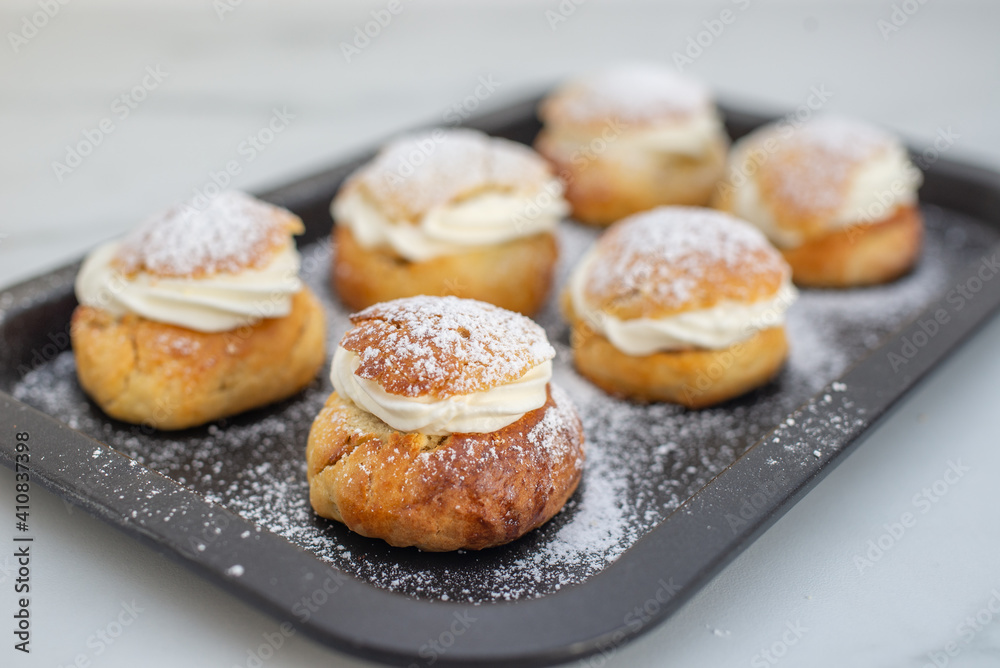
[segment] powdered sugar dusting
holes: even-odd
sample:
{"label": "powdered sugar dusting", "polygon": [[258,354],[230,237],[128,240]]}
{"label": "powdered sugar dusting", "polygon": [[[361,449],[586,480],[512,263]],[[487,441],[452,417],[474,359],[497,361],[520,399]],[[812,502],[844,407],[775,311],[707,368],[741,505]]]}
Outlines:
{"label": "powdered sugar dusting", "polygon": [[541,108],[545,122],[559,123],[564,122],[585,124],[613,119],[626,123],[641,123],[662,120],[709,110],[712,104],[709,90],[701,83],[678,74],[673,69],[654,63],[632,63],[597,71],[591,75],[569,83],[551,96]]}
{"label": "powdered sugar dusting", "polygon": [[[854,290],[805,290],[787,316],[791,359],[775,381],[744,398],[710,409],[696,412],[665,404],[642,406],[612,399],[577,374],[571,364],[568,330],[553,301],[539,319],[557,350],[553,380],[577,405],[587,439],[587,456],[581,485],[563,511],[542,527],[509,545],[480,552],[433,554],[398,548],[353,534],[339,524],[317,518],[309,505],[304,452],[309,426],[331,390],[325,373],[298,396],[271,407],[180,433],[152,433],[105,418],[82,393],[76,381],[73,354],[67,351],[29,373],[11,390],[15,397],[106,443],[262,527],[275,532],[337,568],[379,588],[422,598],[477,602],[538,597],[581,582],[601,571],[775,426],[786,423],[791,413],[919,312],[932,299],[952,289],[957,270],[979,260],[983,251],[998,239],[996,232],[958,215],[923,206],[928,229],[923,257],[915,272],[890,285]],[[774,467],[791,467],[816,463],[815,450],[827,457],[832,439],[857,429],[858,419],[851,407],[851,388],[837,383],[818,414],[799,416],[799,425],[807,425],[808,441],[784,443],[785,460],[774,459]],[[330,295],[327,239],[303,250],[304,279],[323,301],[329,324],[329,351],[350,325],[345,311]],[[597,234],[593,230],[566,225],[561,231],[560,283]],[[252,564],[253,543],[248,542],[244,565]],[[537,436],[544,444],[549,427],[540,427]],[[146,509],[140,505],[132,511],[141,519]],[[110,459],[102,455],[94,466]]]}
{"label": "powdered sugar dusting", "polygon": [[239,191],[225,191],[209,201],[205,208],[199,209],[189,205],[177,205],[150,217],[133,233],[125,238],[116,258],[125,273],[144,271],[163,276],[209,275],[262,267],[289,242],[289,233],[301,233],[301,221],[288,211],[264,202]]}
{"label": "powdered sugar dusting", "polygon": [[[562,460],[569,448],[569,440],[566,436],[568,432],[575,431],[579,419],[573,402],[562,388],[556,384],[551,384],[550,389],[554,403],[553,407],[547,410],[543,418],[527,433],[527,441],[539,451],[544,453],[552,460]],[[579,469],[583,464],[583,460],[577,457],[576,464]]]}
{"label": "powdered sugar dusting", "polygon": [[[721,212],[695,207],[662,207],[618,221],[598,242],[598,255],[591,267],[584,286],[586,293],[599,305],[638,295],[661,308],[680,308],[688,304],[703,305],[726,299],[751,302],[760,297],[762,286],[766,295],[774,294],[787,273],[785,262],[760,231],[751,225]],[[764,285],[760,285],[760,276],[765,278]],[[733,273],[740,276],[719,275]]]}
{"label": "powdered sugar dusting", "polygon": [[[523,439],[501,436],[486,441],[477,435],[457,434],[437,446],[419,453],[408,470],[408,478],[402,482],[404,493],[410,494],[408,488],[411,484],[423,488],[440,486],[442,480],[457,480],[464,483],[471,478],[484,479],[495,485],[498,478],[490,476],[481,477],[485,466],[500,466],[501,472],[515,472],[538,471],[543,481],[547,471],[552,474],[575,473],[583,468],[585,456],[581,447],[583,440],[580,431],[580,421],[572,401],[564,391],[555,384],[550,384],[551,402]],[[386,461],[393,462],[396,455],[390,454]]]}
{"label": "powdered sugar dusting", "polygon": [[895,139],[887,133],[867,123],[853,119],[833,115],[818,117],[802,125],[794,135],[797,141],[825,152],[835,154],[851,160],[862,160],[876,151],[894,143]]}
{"label": "powdered sugar dusting", "polygon": [[554,357],[555,352],[546,339],[544,330],[525,316],[479,301],[454,297],[419,296],[377,304],[350,317],[355,327],[344,336],[339,345],[360,355],[360,365],[354,372],[356,376],[378,382],[387,392],[410,397],[429,395],[444,397],[482,391],[517,380],[532,368]]}
{"label": "powdered sugar dusting", "polygon": [[392,220],[412,220],[434,208],[450,204],[481,191],[504,193],[539,191],[552,177],[550,169],[543,159],[526,146],[504,139],[491,137],[475,130],[461,128],[439,129],[401,138],[386,145],[373,161],[362,167],[350,177],[346,189],[362,186],[376,205]]}
{"label": "powdered sugar dusting", "polygon": [[802,125],[786,136],[782,126],[767,126],[751,135],[739,145],[745,160],[760,160],[754,156],[768,140],[777,142],[777,148],[762,163],[757,177],[762,189],[793,210],[794,215],[822,214],[836,210],[842,205],[855,173],[862,164],[878,154],[898,145],[898,141],[891,135],[867,123],[837,116],[817,117]]}

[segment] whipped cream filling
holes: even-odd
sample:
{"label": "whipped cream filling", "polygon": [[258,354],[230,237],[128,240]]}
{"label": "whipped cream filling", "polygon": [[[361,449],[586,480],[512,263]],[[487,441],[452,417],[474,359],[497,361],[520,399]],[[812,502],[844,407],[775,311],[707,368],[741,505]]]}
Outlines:
{"label": "whipped cream filling", "polygon": [[291,312],[293,296],[303,288],[298,273],[300,261],[299,254],[291,242],[263,268],[235,273],[221,273],[195,278],[162,277],[143,272],[128,276],[116,268],[113,261],[121,242],[113,241],[98,247],[86,258],[76,279],[75,290],[78,301],[82,304],[103,309],[117,316],[134,313],[148,319],[204,332],[228,331],[264,318],[285,317]]}
{"label": "whipped cream filling", "polygon": [[568,156],[578,152],[598,154],[603,158],[622,161],[656,158],[666,155],[677,155],[697,158],[708,152],[711,147],[723,137],[722,121],[714,111],[707,111],[650,125],[617,128],[616,124],[610,122],[607,129],[598,137],[605,142],[606,147],[600,152],[593,144],[595,137],[572,130],[554,130],[553,137],[563,153]]}
{"label": "whipped cream filling", "polygon": [[[922,182],[922,174],[910,161],[905,150],[899,146],[893,146],[867,160],[856,169],[847,192],[841,204],[827,221],[827,228],[832,231],[858,225],[876,223],[888,217],[900,206],[909,206],[916,203],[918,190]],[[742,180],[732,193],[732,210],[734,214],[756,225],[777,246],[783,248],[795,248],[802,245],[807,239],[801,232],[778,224],[770,208],[763,200],[755,178],[751,177]]]}
{"label": "whipped cream filling", "polygon": [[568,215],[569,208],[563,197],[563,187],[558,180],[552,179],[535,194],[487,192],[459,202],[434,208],[426,213],[415,223],[391,220],[373,203],[356,189],[334,200],[331,211],[337,223],[348,227],[359,244],[366,249],[387,246],[400,256],[411,261],[424,261],[440,256],[464,252],[476,247],[491,245],[554,230],[561,219]]}
{"label": "whipped cream filling", "polygon": [[689,116],[682,120],[624,131],[615,143],[611,145],[611,152],[641,152],[663,154],[671,154],[697,157],[704,154],[722,136],[722,126],[720,118],[713,111]]}
{"label": "whipped cream filling", "polygon": [[632,356],[644,356],[659,352],[695,348],[717,350],[724,349],[751,338],[760,331],[784,324],[786,311],[799,295],[788,277],[773,298],[751,303],[727,301],[706,309],[688,311],[661,318],[648,318],[620,319],[590,305],[586,299],[584,287],[591,266],[597,256],[596,249],[591,249],[581,261],[570,278],[569,286],[571,303],[577,316],[586,322],[624,354]]}
{"label": "whipped cream filling", "polygon": [[445,435],[455,433],[490,433],[518,421],[525,413],[542,407],[547,401],[547,386],[552,374],[552,364],[550,360],[536,366],[515,381],[486,391],[437,399],[429,397],[409,397],[387,393],[376,381],[358,377],[355,373],[361,362],[359,355],[338,345],[331,368],[331,380],[338,395],[349,399],[396,430],[407,432],[414,431],[430,435]]}

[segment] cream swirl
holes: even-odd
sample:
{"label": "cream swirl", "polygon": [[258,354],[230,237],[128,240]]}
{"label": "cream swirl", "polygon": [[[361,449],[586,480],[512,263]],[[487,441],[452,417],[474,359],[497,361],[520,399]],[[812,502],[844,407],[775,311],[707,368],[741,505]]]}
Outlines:
{"label": "cream swirl", "polygon": [[553,230],[561,219],[567,215],[569,208],[562,196],[563,188],[559,180],[551,179],[535,193],[519,193],[486,192],[461,201],[435,207],[423,214],[415,224],[405,221],[391,220],[367,197],[355,188],[334,200],[331,211],[336,221],[350,229],[358,243],[364,248],[387,246],[400,256],[412,261],[425,261],[436,257],[463,252],[478,247],[496,244]]}
{"label": "cream swirl", "polygon": [[542,407],[547,402],[547,386],[552,374],[551,359],[530,369],[515,381],[483,391],[437,399],[425,396],[411,397],[387,393],[376,381],[358,377],[355,372],[361,361],[357,354],[338,345],[331,368],[331,380],[337,393],[380,419],[391,427],[400,431],[415,431],[430,435],[443,435],[455,433],[490,433],[518,421],[525,413]]}
{"label": "cream swirl", "polygon": [[[600,159],[626,163],[659,158],[672,155],[699,158],[709,152],[713,146],[726,142],[721,120],[714,110],[706,109],[696,113],[668,118],[655,123],[631,126],[623,122],[611,121],[598,138],[574,128],[561,128],[554,126],[550,132],[551,139],[557,151],[568,158],[575,155],[597,154]],[[602,149],[598,151],[593,142],[599,139]]]}
{"label": "cream swirl", "polygon": [[128,275],[116,268],[114,261],[122,242],[108,242],[97,248],[86,258],[76,279],[75,290],[78,301],[82,304],[103,309],[117,316],[134,313],[148,319],[204,332],[218,332],[230,330],[263,318],[285,317],[291,312],[292,296],[303,288],[298,275],[300,256],[291,241],[266,265],[258,269],[247,269],[236,273],[220,272],[201,277],[163,277],[143,271]]}
{"label": "cream swirl", "polygon": [[620,319],[590,305],[586,299],[584,286],[591,267],[596,257],[596,249],[591,249],[580,262],[569,279],[569,295],[573,309],[577,316],[610,341],[615,348],[627,355],[644,356],[658,352],[694,348],[716,350],[724,349],[749,339],[760,331],[782,325],[787,310],[796,299],[798,294],[788,277],[772,298],[751,303],[743,303],[730,300],[707,309],[691,310],[660,318],[646,318]]}
{"label": "cream swirl", "polygon": [[651,127],[641,127],[623,132],[616,145],[611,147],[612,155],[617,151],[680,155],[698,157],[705,154],[713,144],[723,141],[724,133],[721,120],[714,111],[706,110],[704,112],[657,124]]}

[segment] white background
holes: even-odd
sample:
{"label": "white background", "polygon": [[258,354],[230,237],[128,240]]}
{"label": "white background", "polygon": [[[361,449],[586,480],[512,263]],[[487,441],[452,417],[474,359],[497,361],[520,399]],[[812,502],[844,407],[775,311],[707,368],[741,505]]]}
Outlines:
{"label": "white background", "polygon": [[[39,10],[37,3],[7,0],[0,7],[0,285],[58,266],[171,202],[187,199],[230,159],[243,163],[234,185],[253,190],[301,176],[416,123],[442,122],[448,109],[473,92],[481,75],[501,83],[484,107],[502,106],[574,72],[626,58],[651,57],[669,60],[726,8],[736,16],[685,70],[708,81],[725,99],[780,113],[804,103],[814,85],[834,93],[826,108],[865,117],[901,132],[918,147],[928,145],[942,128],[960,135],[948,156],[1000,167],[1000,3],[937,0],[903,3],[913,12],[899,30],[883,35],[877,22],[893,17],[889,2],[606,2],[562,3],[567,19],[553,24],[560,2],[402,0],[403,11],[349,63],[338,46],[387,2],[318,3],[245,0],[220,17],[211,0],[70,2],[15,53],[7,36]],[[1000,320],[996,319],[935,373],[863,446],[666,624],[617,653],[610,666],[768,666],[761,649],[785,649],[782,666],[849,666],[1000,665],[1000,617],[964,641],[958,625],[990,604],[1000,585],[1000,419],[996,408],[1000,370]],[[28,658],[11,651],[12,559],[0,548],[0,665],[64,666],[80,657],[93,666],[240,666],[278,623],[36,487],[33,496],[33,652]],[[913,505],[913,496],[942,476],[951,459],[971,468],[871,569],[859,574],[853,559]],[[264,665],[367,666],[294,635]],[[80,165],[60,181],[51,166],[106,116],[116,127]],[[276,106],[295,114],[290,127],[249,163],[237,149],[246,136],[264,126]],[[146,67],[159,67],[168,75],[124,120],[113,114],[112,103],[142,81]],[[127,604],[139,614],[109,646],[93,635],[118,619]],[[13,518],[13,475],[0,470],[0,527]],[[781,646],[788,623],[806,630],[794,645]],[[958,657],[940,654],[957,640]]]}

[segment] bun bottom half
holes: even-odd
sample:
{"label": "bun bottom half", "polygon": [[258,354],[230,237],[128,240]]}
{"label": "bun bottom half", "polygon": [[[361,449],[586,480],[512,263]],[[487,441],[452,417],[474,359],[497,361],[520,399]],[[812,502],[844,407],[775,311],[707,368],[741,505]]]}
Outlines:
{"label": "bun bottom half", "polygon": [[525,414],[520,420],[495,432],[431,436],[416,432],[400,432],[333,392],[314,422],[307,444],[307,467],[311,504],[318,515],[343,523],[354,532],[401,547],[414,546],[425,551],[478,550],[510,542],[548,521],[562,508],[580,482],[584,455],[582,426],[571,403],[549,385],[546,405]]}
{"label": "bun bottom half", "polygon": [[438,257],[423,261],[409,261],[388,250],[362,248],[348,227],[338,226],[334,230],[334,259],[332,269],[332,284],[342,301],[352,310],[360,310],[379,302],[420,295],[441,296],[451,295],[483,301],[527,315],[532,315],[541,309],[549,295],[558,251],[554,234],[544,233],[466,252]]}
{"label": "bun bottom half", "polygon": [[838,288],[880,284],[894,280],[910,270],[919,257],[923,234],[922,218],[916,206],[899,207],[888,219],[871,224],[857,225],[833,232],[792,249],[783,249],[782,254],[793,270],[793,281],[801,286]]}
{"label": "bun bottom half", "polygon": [[132,314],[119,318],[102,309],[79,305],[72,316],[71,337],[80,385],[107,415],[120,420],[164,430],[185,429],[291,397],[312,381],[325,359],[325,318],[318,300],[307,288],[294,295],[290,315],[262,321],[226,332],[206,333],[157,322]]}
{"label": "bun bottom half", "polygon": [[584,376],[607,393],[639,402],[666,402],[679,404],[692,409],[705,408],[742,395],[766,383],[777,374],[787,357],[788,347],[784,327],[776,327],[760,331],[749,339],[722,350],[707,350],[699,349],[659,352],[643,356],[631,356],[619,351],[608,339],[577,321],[571,330],[575,367]]}
{"label": "bun bottom half", "polygon": [[726,160],[726,144],[720,141],[712,145],[705,155],[699,156],[666,155],[659,159],[651,158],[633,164],[597,157],[590,160],[572,159],[551,145],[544,131],[536,142],[535,148],[553,164],[555,170],[563,180],[566,189],[564,196],[571,205],[573,218],[583,223],[598,226],[607,226],[629,215],[665,205],[703,206],[708,204],[718,180],[723,176]]}

